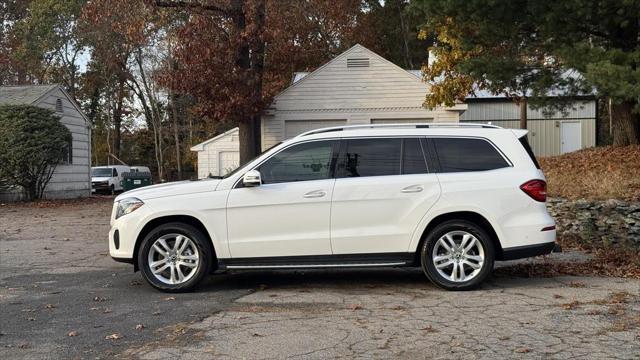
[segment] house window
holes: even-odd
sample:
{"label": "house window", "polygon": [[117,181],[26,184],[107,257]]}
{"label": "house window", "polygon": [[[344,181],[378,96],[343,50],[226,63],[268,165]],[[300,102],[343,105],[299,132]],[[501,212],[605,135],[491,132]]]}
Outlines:
{"label": "house window", "polygon": [[58,98],[56,101],[56,112],[62,113],[63,111],[63,105],[62,100]]}
{"label": "house window", "polygon": [[61,164],[66,165],[70,165],[72,164],[73,156],[73,149],[72,140],[71,140],[66,144],[65,144],[61,158]]}

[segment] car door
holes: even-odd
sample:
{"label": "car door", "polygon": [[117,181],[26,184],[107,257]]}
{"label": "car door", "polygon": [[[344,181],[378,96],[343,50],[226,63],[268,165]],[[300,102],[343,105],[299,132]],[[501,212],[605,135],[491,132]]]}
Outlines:
{"label": "car door", "polygon": [[230,254],[234,258],[277,257],[311,255],[331,255],[330,234],[330,221],[331,199],[335,181],[334,177],[335,163],[339,142],[335,140],[319,140],[295,144],[282,150],[262,163],[255,169],[261,172],[262,185],[253,187],[243,187],[241,181],[230,191],[227,204],[228,237]]}
{"label": "car door", "polygon": [[344,140],[339,157],[336,173],[337,177],[332,199],[331,222],[331,243],[334,254],[393,253],[407,252],[412,235],[420,221],[436,201],[440,193],[440,187],[436,175],[428,171],[423,149],[423,141],[418,138],[361,138]]}

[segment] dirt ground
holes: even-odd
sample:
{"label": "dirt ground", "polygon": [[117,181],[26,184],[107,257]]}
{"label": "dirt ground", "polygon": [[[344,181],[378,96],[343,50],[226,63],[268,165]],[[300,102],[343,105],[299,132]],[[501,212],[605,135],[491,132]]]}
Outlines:
{"label": "dirt ground", "polygon": [[[129,265],[114,262],[108,257],[107,237],[111,199],[93,198],[69,202],[34,205],[0,205],[0,358],[135,358],[150,359],[173,358],[459,358],[640,358],[640,280],[590,277],[525,278],[502,275],[510,272],[500,271],[479,290],[471,292],[446,292],[432,286],[418,269],[290,271],[229,273],[214,275],[195,293],[169,295],[152,290]],[[544,260],[527,260],[543,266],[550,261],[562,262],[583,261],[584,255],[577,253],[563,253]]]}

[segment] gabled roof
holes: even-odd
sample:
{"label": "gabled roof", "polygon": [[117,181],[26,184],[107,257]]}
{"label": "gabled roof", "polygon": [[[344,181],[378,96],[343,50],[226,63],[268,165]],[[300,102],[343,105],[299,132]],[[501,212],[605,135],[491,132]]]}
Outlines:
{"label": "gabled roof", "polygon": [[217,140],[224,137],[239,133],[239,129],[240,128],[236,127],[212,138],[205,141],[194,146],[189,149],[192,151],[204,151],[204,147],[208,144]]}
{"label": "gabled roof", "polygon": [[58,89],[62,92],[72,105],[84,119],[87,124],[89,124],[89,120],[84,113],[78,104],[60,84],[49,84],[47,85],[27,85],[5,86],[0,86],[0,105],[32,105],[36,106],[38,102],[46,97],[50,93]]}
{"label": "gabled roof", "polygon": [[29,105],[33,104],[50,92],[58,87],[59,85],[54,84],[52,85],[32,85],[10,86],[4,86],[0,87],[0,104],[15,105]]}
{"label": "gabled roof", "polygon": [[298,86],[307,80],[314,77],[314,75],[322,71],[331,64],[336,62],[348,56],[353,52],[360,51],[367,53],[372,58],[380,59],[380,61],[391,65],[393,70],[401,76],[406,75],[408,80],[417,82],[423,85],[422,79],[417,77],[390,61],[360,44],[355,44],[355,45],[335,57],[311,72],[302,72],[294,73],[291,85],[279,93],[274,97],[275,101],[279,97],[293,88]]}

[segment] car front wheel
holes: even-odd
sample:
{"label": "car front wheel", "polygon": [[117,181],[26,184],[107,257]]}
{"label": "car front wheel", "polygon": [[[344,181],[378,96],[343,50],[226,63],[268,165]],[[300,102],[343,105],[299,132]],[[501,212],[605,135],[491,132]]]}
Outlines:
{"label": "car front wheel", "polygon": [[474,223],[464,220],[449,220],[435,227],[427,237],[421,248],[421,262],[423,270],[428,278],[439,287],[449,290],[470,290],[479,286],[492,271],[495,257],[495,252],[493,242],[485,230]]}
{"label": "car front wheel", "polygon": [[208,239],[202,232],[190,225],[181,223],[169,223],[160,226],[151,231],[142,242],[138,257],[138,263],[143,276],[148,283],[157,289],[167,292],[183,292],[190,291],[198,285],[206,274],[208,274],[212,263],[212,255],[207,243]]}

